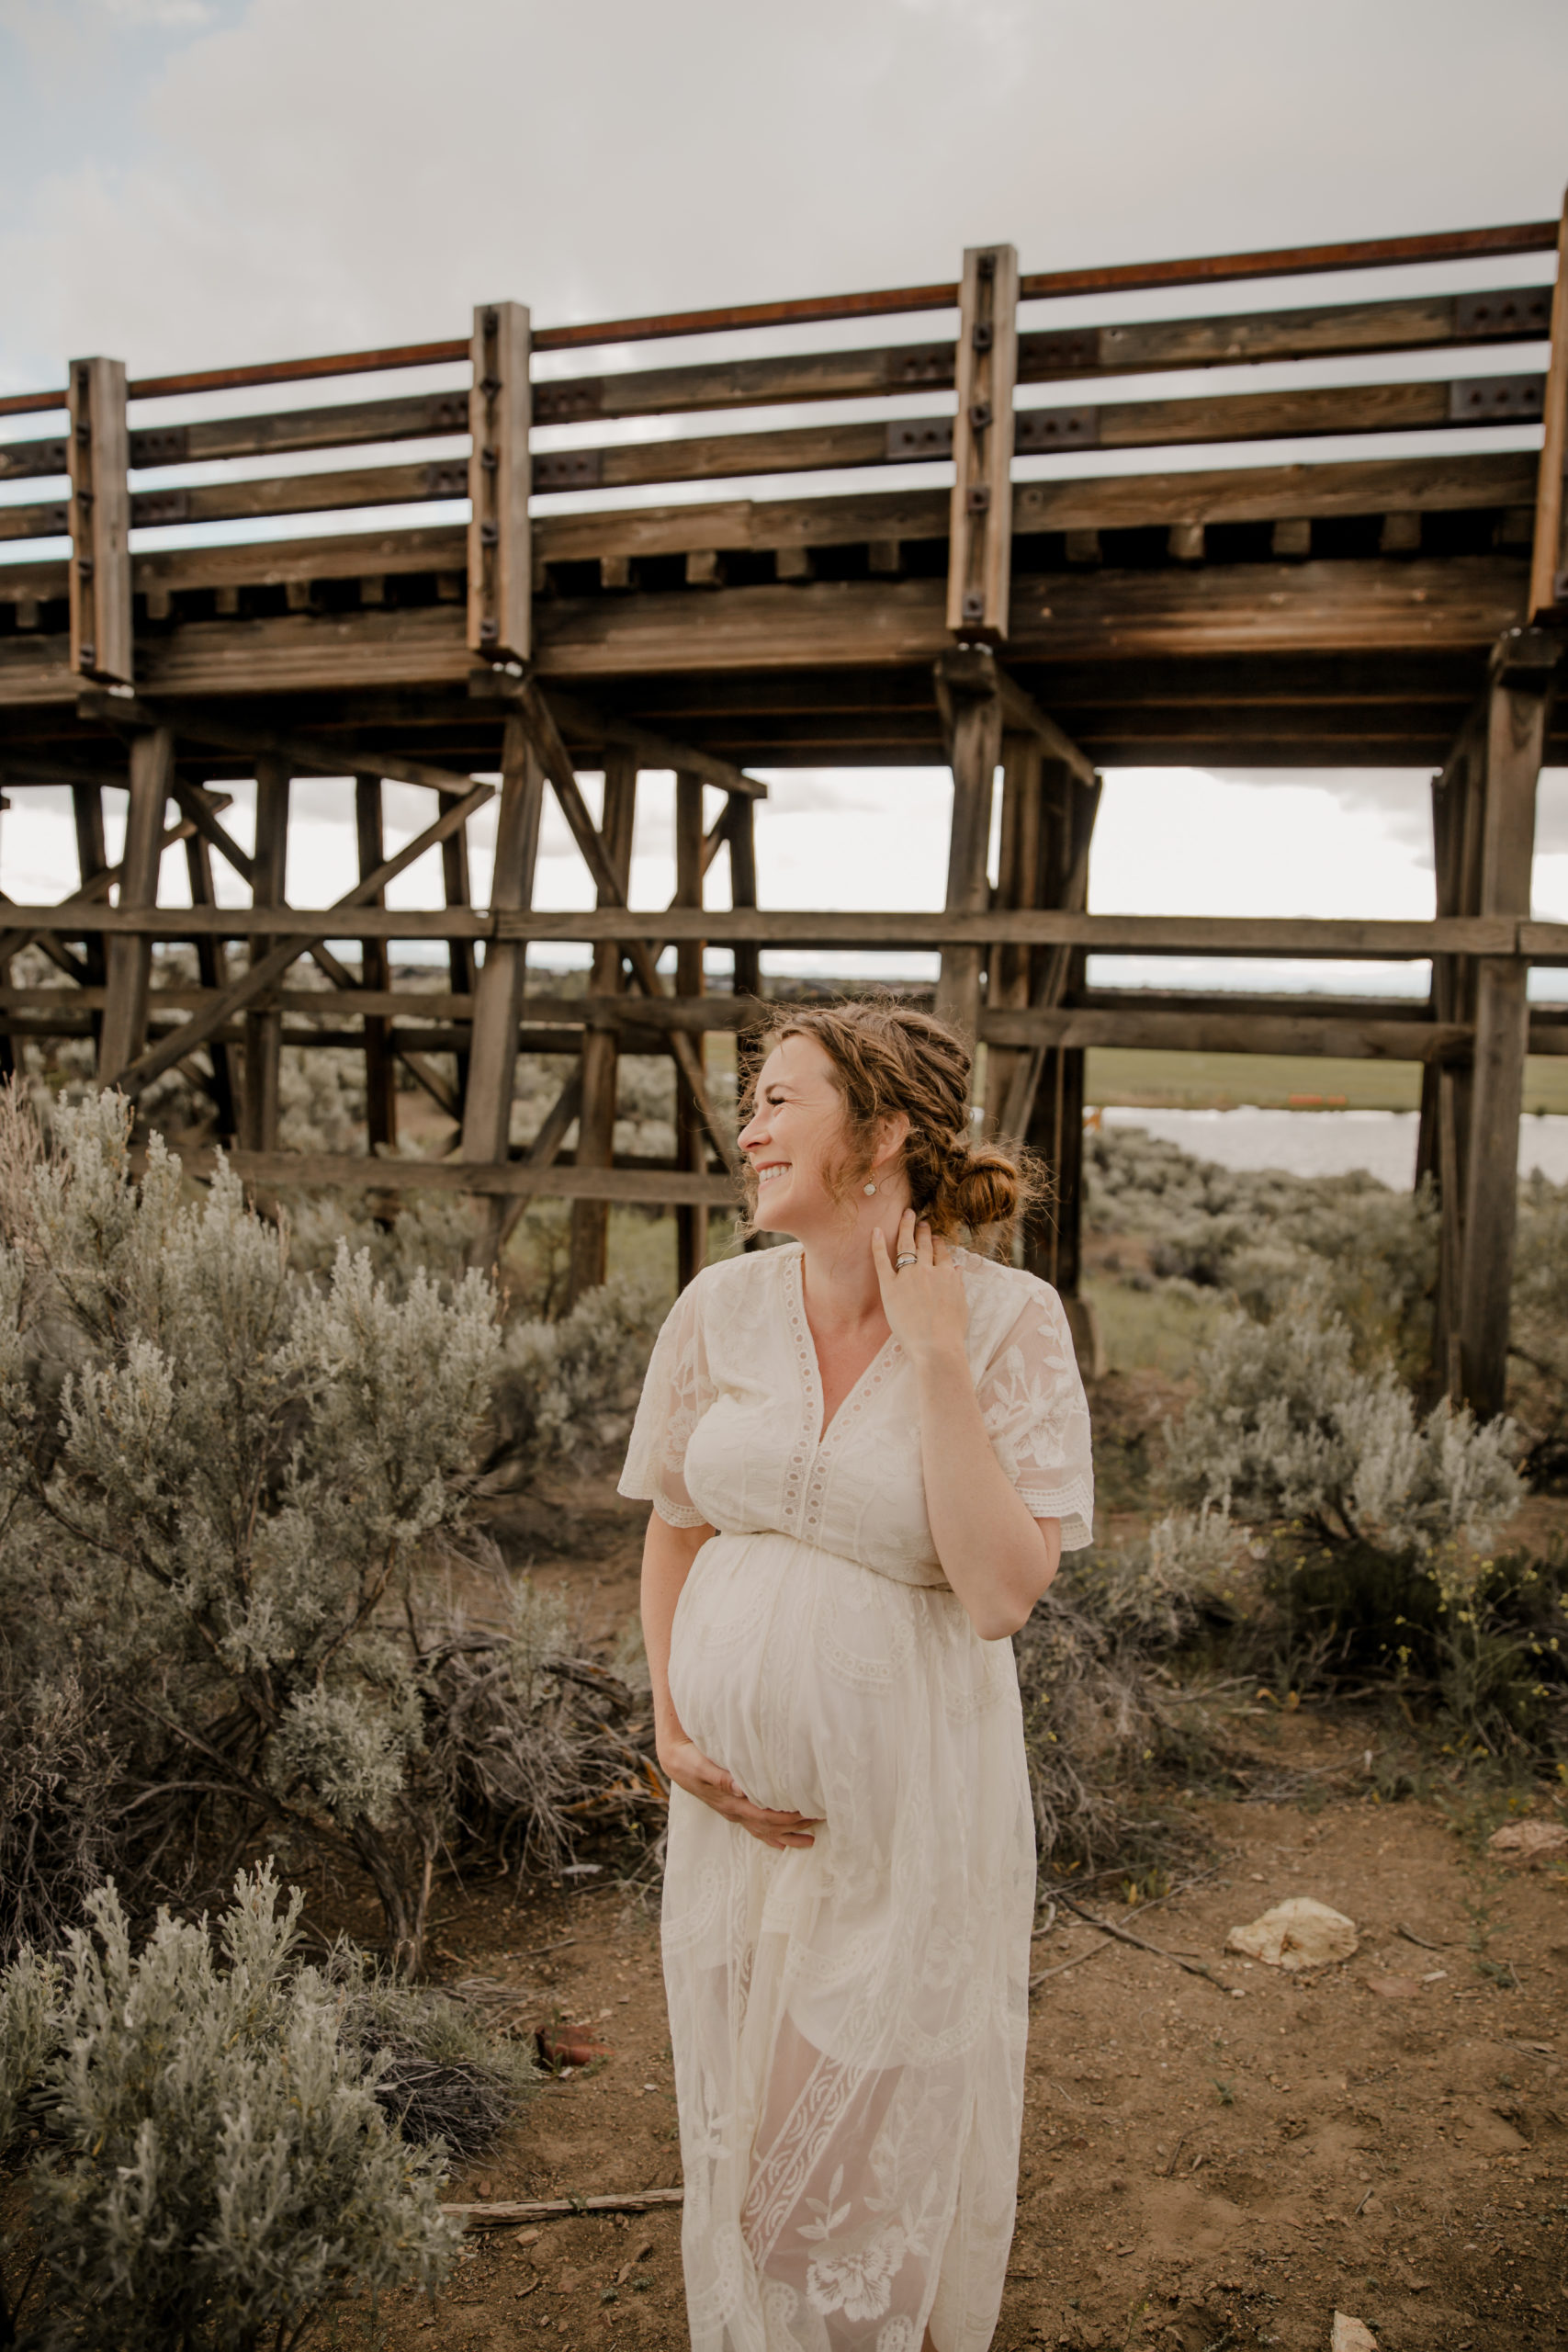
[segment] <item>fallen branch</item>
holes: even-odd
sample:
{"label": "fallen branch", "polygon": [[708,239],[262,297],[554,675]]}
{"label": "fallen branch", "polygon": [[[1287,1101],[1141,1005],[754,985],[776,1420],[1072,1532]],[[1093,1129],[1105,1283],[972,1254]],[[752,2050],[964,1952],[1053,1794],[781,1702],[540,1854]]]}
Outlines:
{"label": "fallen branch", "polygon": [[592,2212],[639,2212],[682,2204],[683,2188],[542,2200],[442,2205],[441,2211],[470,2228],[503,2227],[516,2223],[571,2217]]}
{"label": "fallen branch", "polygon": [[1134,1948],[1171,1961],[1187,1973],[1201,1976],[1223,1989],[1227,1989],[1205,1963],[1186,1958],[1165,1948],[1156,1946],[1120,1927],[1099,1918],[1063,1894],[1058,1897],[1075,1915],[1103,1934]]}

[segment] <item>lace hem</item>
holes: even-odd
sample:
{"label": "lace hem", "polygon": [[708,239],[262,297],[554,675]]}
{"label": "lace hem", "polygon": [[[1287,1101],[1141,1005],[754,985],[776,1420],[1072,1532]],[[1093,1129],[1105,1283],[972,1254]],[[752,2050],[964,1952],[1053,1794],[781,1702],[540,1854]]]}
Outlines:
{"label": "lace hem", "polygon": [[623,1476],[615,1490],[628,1499],[650,1501],[659,1517],[668,1525],[678,1528],[690,1529],[705,1523],[704,1512],[691,1506],[673,1503],[660,1493]]}
{"label": "lace hem", "polygon": [[1092,1487],[1079,1479],[1064,1487],[1048,1490],[1020,1485],[1016,1489],[1032,1518],[1059,1520],[1062,1526],[1062,1544],[1064,1551],[1085,1548],[1092,1543],[1093,1500]]}

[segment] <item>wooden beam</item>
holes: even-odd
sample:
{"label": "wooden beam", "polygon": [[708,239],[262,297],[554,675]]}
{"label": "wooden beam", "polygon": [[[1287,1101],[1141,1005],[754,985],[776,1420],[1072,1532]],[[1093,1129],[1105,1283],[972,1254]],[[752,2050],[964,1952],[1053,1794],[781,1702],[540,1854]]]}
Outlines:
{"label": "wooden beam", "polygon": [[1011,1048],[1037,1046],[1055,1050],[1113,1047],[1168,1051],[1303,1056],[1434,1063],[1466,1049],[1472,1033],[1465,1024],[1417,1019],[1378,1022],[1314,1012],[1311,1015],[1167,1012],[1134,1009],[1057,1008],[985,1012],[980,1031],[986,1041]]}
{"label": "wooden beam", "polygon": [[530,314],[525,304],[502,302],[476,307],[473,322],[470,427],[472,442],[468,485],[470,508],[468,557],[468,640],[469,650],[480,659],[527,662],[531,651],[532,561],[529,534],[530,458]]}
{"label": "wooden beam", "polygon": [[[703,783],[701,776],[682,770],[675,779],[675,841],[676,885],[672,904],[701,910],[705,880]],[[678,1068],[676,1086],[676,1151],[682,1165],[696,1173],[707,1166],[701,1096]],[[677,1209],[677,1287],[682,1291],[707,1264],[708,1220],[706,1206],[691,1203]],[[675,990],[682,997],[699,997],[705,989],[704,944],[700,938],[682,941],[677,950]],[[705,1036],[700,1033],[691,1046],[701,1071]]]}
{"label": "wooden beam", "polygon": [[[306,915],[302,931],[299,910],[289,910],[290,934],[193,1018],[179,1033],[181,1043],[165,1042],[143,1055],[119,1077],[119,1083],[130,1092],[144,1085],[273,985],[314,939],[322,939],[341,930],[344,911],[368,906],[378,892],[493,796],[491,786],[477,786],[465,799],[450,804],[434,822],[328,909]],[[265,910],[251,910],[244,935],[254,936]],[[221,935],[230,919],[226,910],[220,910],[220,922],[202,926]],[[407,918],[393,916],[380,936],[399,936],[398,924]]]}
{"label": "wooden beam", "polygon": [[965,647],[944,653],[937,663],[937,692],[939,706],[955,692],[981,693],[995,692],[1000,698],[1005,729],[1033,736],[1047,757],[1061,763],[1085,786],[1096,781],[1093,763],[985,647]]}
{"label": "wooden beam", "polygon": [[[613,1162],[618,1053],[617,1028],[592,1021],[592,1014],[622,995],[622,955],[617,943],[604,942],[595,947],[589,982],[589,1019],[582,1032],[577,1165],[582,1169],[609,1166]],[[618,747],[606,751],[601,837],[624,904],[629,889],[637,779],[637,753]],[[608,1216],[605,1203],[582,1199],[573,1204],[568,1295],[569,1306],[606,1280],[608,1272]]]}
{"label": "wooden beam", "polygon": [[[130,745],[128,812],[119,887],[122,899],[132,909],[150,908],[156,902],[164,842],[164,820],[173,767],[173,738],[167,729],[159,728],[140,734]],[[99,1045],[97,1078],[100,1085],[125,1085],[130,1071],[141,1053],[146,1029],[152,942],[149,936],[121,935],[109,940],[106,966],[106,1006]]]}
{"label": "wooden beam", "polygon": [[1549,363],[1543,415],[1544,430],[1539,466],[1528,614],[1534,620],[1568,607],[1568,535],[1565,531],[1564,474],[1568,465],[1568,199],[1565,196],[1558,244],[1557,276],[1551,300]]}
{"label": "wooden beam", "polygon": [[[243,1009],[243,1080],[240,1135],[244,1148],[264,1153],[276,1149],[280,1114],[282,1023],[280,1013],[273,1007],[246,1002]],[[288,762],[271,752],[257,760],[255,839],[251,877],[253,908],[277,908],[286,901],[289,806],[292,778]],[[254,936],[250,945],[250,974],[277,948],[276,933]],[[223,992],[226,998],[239,983],[234,982]]]}
{"label": "wooden beam", "polygon": [[[489,943],[478,982],[462,1129],[461,1157],[468,1164],[505,1162],[508,1155],[519,1020],[526,978],[526,944],[495,937]],[[491,902],[491,914],[526,910],[532,902],[545,781],[542,761],[518,714],[507,718]],[[492,1212],[474,1242],[474,1262],[493,1263],[501,1243],[501,1215]]]}
{"label": "wooden beam", "polygon": [[96,357],[72,361],[69,370],[69,434],[67,447],[71,489],[70,528],[73,544],[70,565],[71,669],[80,675],[129,684],[134,678],[125,366],[119,361]]}
{"label": "wooden beam", "polygon": [[[605,894],[610,910],[625,898],[582,797],[571,762],[543,695],[531,678],[512,681],[513,705],[533,740],[560,808],[598,889]],[[679,1069],[722,1159],[733,1176],[739,1172],[735,1148],[713,1113],[706,1093],[700,1059],[690,1037],[676,1032],[671,1044]],[[649,998],[662,994],[654,958],[644,937],[630,933],[626,945],[638,986]]]}
{"label": "wooden beam", "polygon": [[[397,1141],[397,1102],[389,1023],[367,1012],[363,1023],[366,1082],[367,1144],[371,1152],[395,1149]],[[355,820],[358,870],[362,880],[385,862],[382,784],[378,774],[360,773],[355,778]],[[361,941],[361,978],[366,988],[387,989],[391,982],[386,942],[366,939]]]}
{"label": "wooden beam", "polygon": [[[287,1185],[360,1187],[374,1191],[421,1191],[565,1199],[602,1199],[615,1204],[669,1205],[695,1202],[716,1206],[735,1203],[735,1186],[726,1174],[649,1169],[580,1169],[557,1163],[547,1166],[522,1160],[498,1162],[460,1159],[373,1159],[353,1156],[279,1151],[266,1154],[240,1153],[234,1156],[235,1170],[246,1182],[271,1188]],[[196,1159],[191,1172],[207,1175],[213,1164]]]}
{"label": "wooden beam", "polygon": [[[572,696],[553,691],[549,702],[559,727],[576,739],[633,754],[639,769],[687,770],[725,793],[761,799],[768,797],[768,786],[729,762],[613,714],[603,712]],[[483,696],[491,682],[482,672],[470,679],[470,693]]]}
{"label": "wooden beam", "polygon": [[959,335],[956,358],[956,411],[952,437],[954,475],[951,504],[946,628],[961,640],[996,644],[1007,636],[1010,603],[1011,469],[1013,451],[1013,397],[1017,373],[1018,263],[1012,245],[966,249],[961,283]]}
{"label": "wooden beam", "polygon": [[[127,731],[152,726],[169,726],[179,738],[208,747],[223,749],[247,758],[275,758],[287,763],[292,773],[313,772],[331,776],[348,776],[355,772],[352,747],[227,719],[206,709],[152,705],[147,701],[87,692],[77,697],[80,716]],[[472,790],[472,776],[426,763],[378,752],[377,770],[385,779],[424,786],[452,797],[465,797]]]}
{"label": "wooden beam", "polygon": [[[211,1089],[220,1139],[231,1147],[238,1141],[241,1095],[236,1059],[228,1044],[215,1035],[207,1044],[212,1072]],[[188,888],[193,905],[212,906],[216,899],[209,838],[200,827],[194,828],[186,842]],[[223,990],[228,980],[226,950],[221,939],[209,938],[196,942],[197,973],[204,990]],[[183,810],[190,800],[206,801],[198,788],[175,785],[175,792]]]}
{"label": "wooden beam", "polygon": [[[1461,1365],[1463,1398],[1483,1419],[1500,1414],[1506,1408],[1510,1304],[1517,1220],[1518,1127],[1528,1041],[1527,965],[1517,956],[1483,956],[1476,974],[1473,1091],[1471,1110],[1460,1307]],[[1486,795],[1481,851],[1480,910],[1481,917],[1529,915],[1537,788],[1548,714],[1562,649],[1557,636],[1520,629],[1502,640],[1495,658],[1486,756]]]}
{"label": "wooden beam", "polygon": [[[1000,756],[1003,721],[1000,695],[992,688],[976,692],[959,687],[951,691],[949,739],[953,786],[946,902],[948,916],[977,917],[988,900],[987,864],[996,769]],[[973,1046],[977,1036],[983,945],[955,942],[944,944],[934,1005],[939,1017],[954,1025]]]}

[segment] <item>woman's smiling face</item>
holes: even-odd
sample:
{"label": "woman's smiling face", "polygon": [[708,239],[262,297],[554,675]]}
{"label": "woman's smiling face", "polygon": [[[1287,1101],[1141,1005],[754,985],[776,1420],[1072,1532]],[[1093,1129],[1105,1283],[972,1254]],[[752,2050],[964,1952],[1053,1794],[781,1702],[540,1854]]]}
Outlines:
{"label": "woman's smiling face", "polygon": [[844,1106],[829,1055],[814,1039],[799,1035],[785,1036],[767,1057],[757,1084],[753,1114],[738,1139],[757,1178],[758,1193],[755,1223],[759,1228],[796,1235],[843,1214],[829,1182],[844,1148]]}

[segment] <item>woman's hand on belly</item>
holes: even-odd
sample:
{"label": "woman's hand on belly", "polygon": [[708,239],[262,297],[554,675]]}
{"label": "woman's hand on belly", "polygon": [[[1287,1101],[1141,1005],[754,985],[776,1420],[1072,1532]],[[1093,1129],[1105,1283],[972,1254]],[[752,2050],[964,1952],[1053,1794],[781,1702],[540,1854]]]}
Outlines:
{"label": "woman's hand on belly", "polygon": [[813,1846],[813,1830],[821,1824],[795,1812],[773,1811],[753,1804],[738,1786],[732,1775],[707,1757],[689,1739],[680,1738],[660,1748],[660,1762],[669,1778],[677,1785],[766,1845],[779,1849]]}

